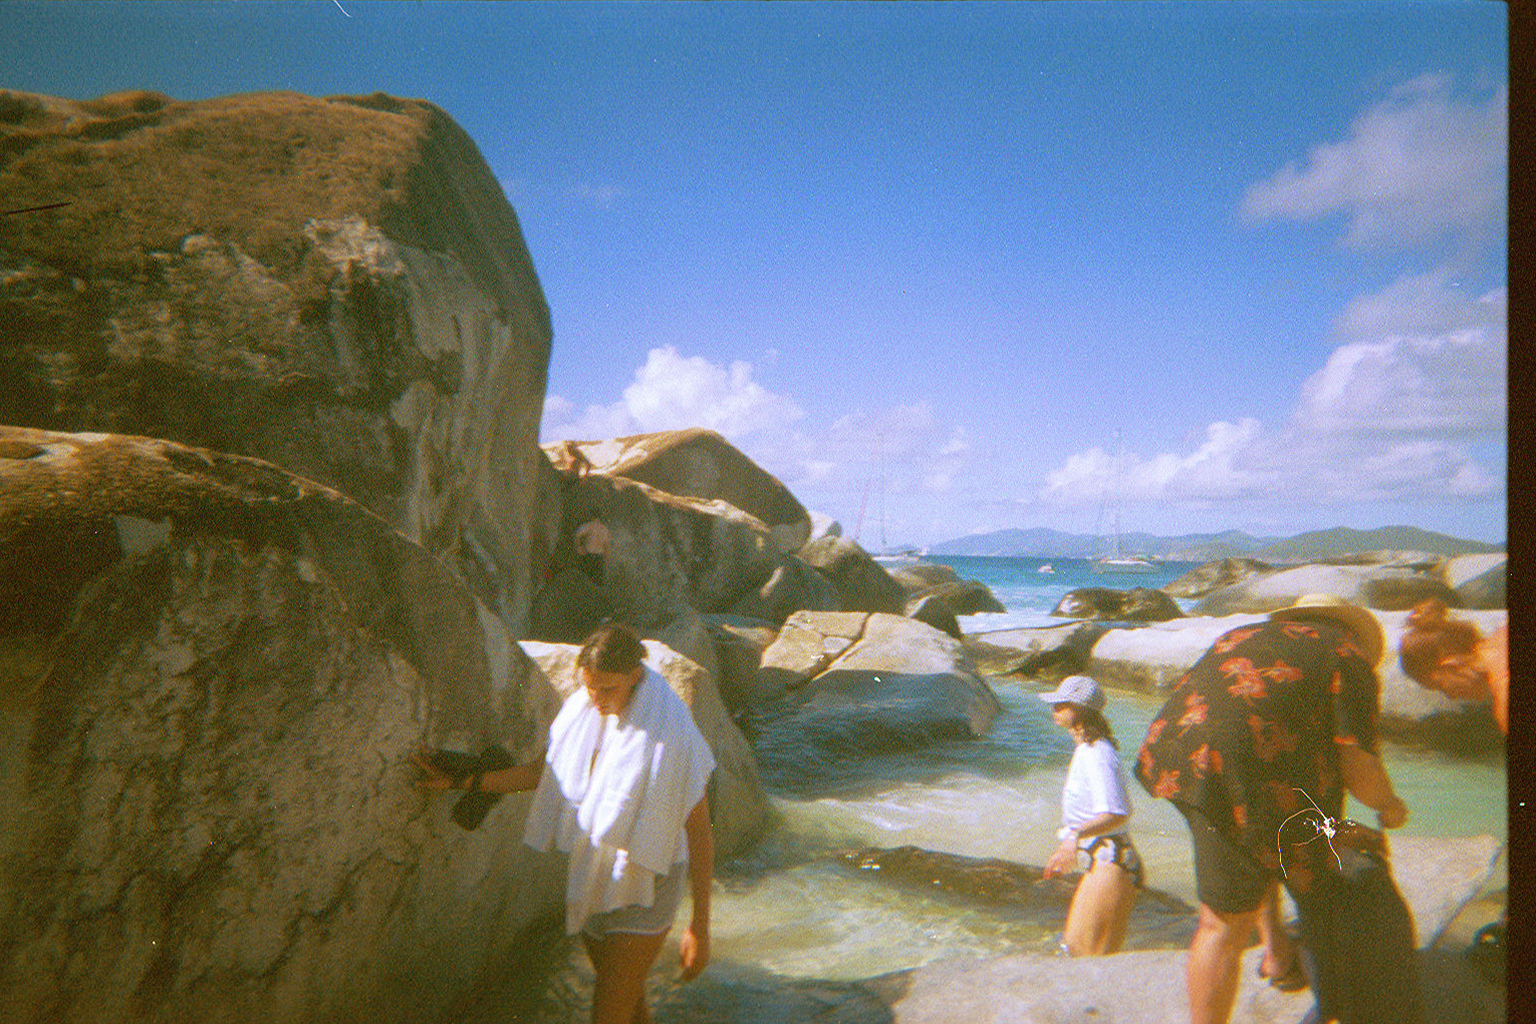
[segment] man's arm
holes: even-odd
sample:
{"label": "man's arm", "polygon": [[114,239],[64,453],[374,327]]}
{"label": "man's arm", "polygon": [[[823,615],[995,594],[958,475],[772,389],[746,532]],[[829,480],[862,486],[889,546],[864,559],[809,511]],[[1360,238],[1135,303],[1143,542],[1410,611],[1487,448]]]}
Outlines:
{"label": "man's arm", "polygon": [[1387,829],[1400,827],[1407,819],[1408,809],[1394,791],[1391,781],[1379,759],[1354,743],[1339,744],[1342,780],[1350,793],[1377,813],[1379,825]]}

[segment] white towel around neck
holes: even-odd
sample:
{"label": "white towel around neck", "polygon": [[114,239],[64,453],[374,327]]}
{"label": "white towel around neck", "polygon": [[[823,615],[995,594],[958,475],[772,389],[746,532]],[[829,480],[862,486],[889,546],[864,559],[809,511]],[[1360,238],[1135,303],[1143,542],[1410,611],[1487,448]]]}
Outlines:
{"label": "white towel around neck", "polygon": [[604,716],[591,702],[583,686],[567,699],[552,725],[545,769],[531,805],[523,842],[542,852],[554,847],[569,853],[566,932],[576,934],[590,915],[633,905],[652,905],[655,880],[685,858],[684,819],[702,798],[715,761],[687,706],[661,676],[647,666],[627,708],[617,716]]}

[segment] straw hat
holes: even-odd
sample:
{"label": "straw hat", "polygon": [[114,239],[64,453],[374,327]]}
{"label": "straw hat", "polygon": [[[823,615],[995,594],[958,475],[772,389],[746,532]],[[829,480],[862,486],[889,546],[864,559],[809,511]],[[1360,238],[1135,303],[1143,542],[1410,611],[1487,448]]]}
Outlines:
{"label": "straw hat", "polygon": [[1319,619],[1335,623],[1347,629],[1357,642],[1369,663],[1373,668],[1381,661],[1385,648],[1384,633],[1376,617],[1368,609],[1350,603],[1336,596],[1327,594],[1309,594],[1298,597],[1293,605],[1268,613],[1271,620],[1303,621]]}

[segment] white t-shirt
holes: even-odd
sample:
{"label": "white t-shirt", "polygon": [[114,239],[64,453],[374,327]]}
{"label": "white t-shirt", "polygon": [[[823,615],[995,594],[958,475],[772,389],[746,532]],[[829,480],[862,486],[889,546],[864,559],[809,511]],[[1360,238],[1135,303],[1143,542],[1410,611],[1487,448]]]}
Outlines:
{"label": "white t-shirt", "polygon": [[[1108,813],[1131,815],[1132,808],[1118,754],[1114,746],[1105,738],[1089,743],[1080,743],[1076,746],[1062,794],[1062,817],[1064,828],[1075,830],[1101,814]],[[1121,829],[1107,835],[1125,831]]]}

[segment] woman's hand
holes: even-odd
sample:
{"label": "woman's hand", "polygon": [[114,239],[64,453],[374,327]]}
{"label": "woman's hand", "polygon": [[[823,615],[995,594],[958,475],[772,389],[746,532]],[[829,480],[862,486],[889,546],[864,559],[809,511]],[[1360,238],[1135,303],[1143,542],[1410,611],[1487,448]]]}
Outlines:
{"label": "woman's hand", "polygon": [[685,982],[690,981],[699,975],[708,964],[710,957],[710,941],[707,927],[696,928],[693,923],[681,935],[679,956],[681,968],[680,979]]}
{"label": "woman's hand", "polygon": [[431,751],[429,747],[421,745],[410,756],[411,761],[421,774],[416,783],[418,787],[433,791],[447,791],[455,788],[454,779],[435,764],[430,757]]}
{"label": "woman's hand", "polygon": [[1042,873],[1044,878],[1050,878],[1060,874],[1066,874],[1075,868],[1077,863],[1076,850],[1076,842],[1072,839],[1066,839],[1061,842],[1048,861]]}

